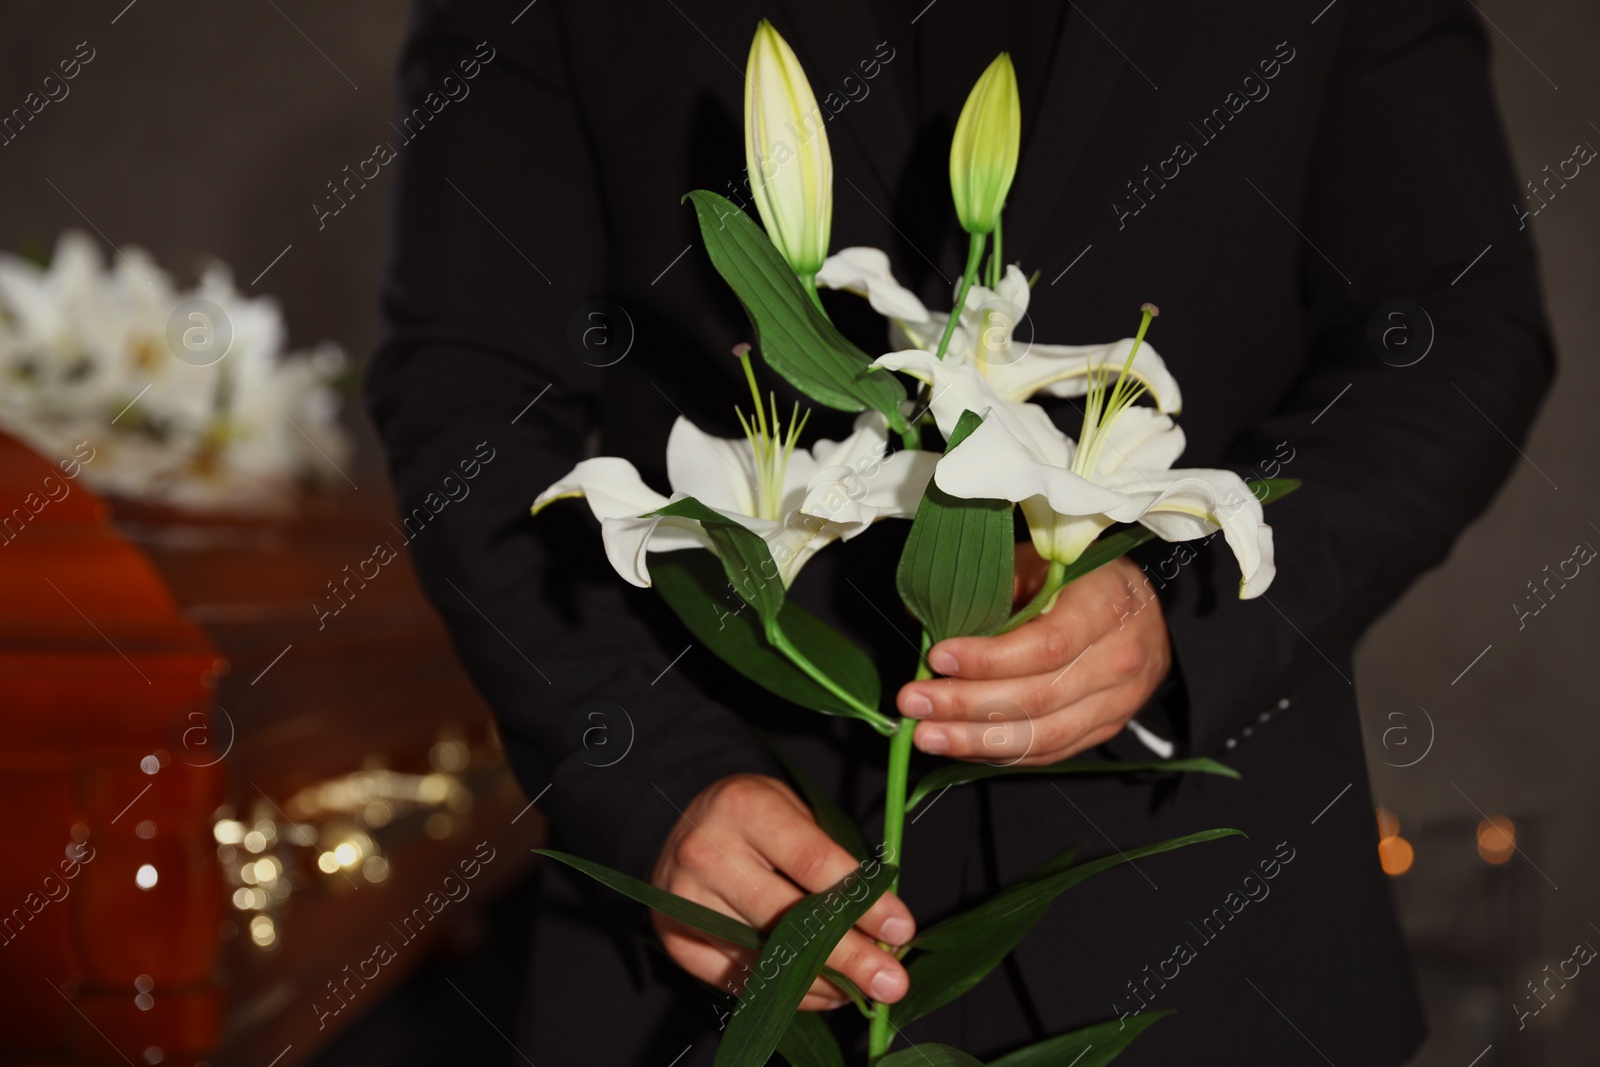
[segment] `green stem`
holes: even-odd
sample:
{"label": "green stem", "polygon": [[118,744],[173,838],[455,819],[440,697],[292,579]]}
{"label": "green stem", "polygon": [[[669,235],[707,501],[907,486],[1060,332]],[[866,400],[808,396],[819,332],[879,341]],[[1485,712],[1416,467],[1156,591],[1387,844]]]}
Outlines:
{"label": "green stem", "polygon": [[918,387],[916,396],[912,404],[913,416],[901,430],[903,448],[919,451],[922,447],[922,423],[927,415],[928,407],[924,399],[928,393],[928,385],[924,383]]}
{"label": "green stem", "polygon": [[[891,741],[888,761],[882,856],[885,862],[892,862],[903,869],[903,836],[911,748],[917,720],[901,718]],[[869,1033],[869,1062],[874,1062],[886,1052],[893,1039],[893,1030],[889,1017],[889,1004],[876,1003]],[[928,677],[925,655],[916,673],[919,678]],[[898,888],[898,875],[887,891],[895,892]],[[880,943],[881,948],[893,952],[892,946]],[[924,653],[929,642],[924,634]]]}
{"label": "green stem", "polygon": [[993,245],[989,262],[989,288],[996,291],[1004,268],[1002,260],[1002,220],[997,218],[994,232]]}
{"label": "green stem", "polygon": [[[884,860],[902,867],[903,830],[910,758],[913,746],[912,741],[917,720],[900,718],[891,741],[886,787],[887,791],[884,830]],[[889,887],[888,892],[896,892],[898,888],[898,875]]]}
{"label": "green stem", "polygon": [[964,306],[967,295],[980,267],[986,238],[983,233],[973,233],[970,237],[968,258],[954,305],[935,356],[942,361],[950,342]]}
{"label": "green stem", "polygon": [[814,275],[799,274],[797,277],[815,306],[826,316],[826,312],[822,305]]}
{"label": "green stem", "polygon": [[914,676],[914,680],[925,680],[930,679],[935,675],[927,658],[927,654],[931,646],[932,640],[930,635],[925,629],[922,633],[918,664]]}
{"label": "green stem", "polygon": [[831,694],[837,697],[882,734],[889,737],[895,733],[895,723],[876,709],[868,705],[840,685],[814,664],[797,648],[796,648],[778,626],[773,625],[768,628],[767,636],[770,643],[796,666]]}
{"label": "green stem", "polygon": [[998,633],[1008,632],[1038,616],[1052,606],[1056,597],[1064,586],[1066,565],[1056,561],[1050,561],[1045,580],[1038,593],[1019,611],[1009,619],[1000,629]]}

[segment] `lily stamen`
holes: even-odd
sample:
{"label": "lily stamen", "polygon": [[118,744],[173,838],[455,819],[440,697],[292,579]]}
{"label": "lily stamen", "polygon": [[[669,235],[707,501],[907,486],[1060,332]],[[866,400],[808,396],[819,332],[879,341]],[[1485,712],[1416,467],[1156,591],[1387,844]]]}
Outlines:
{"label": "lily stamen", "polygon": [[1146,303],[1141,306],[1142,318],[1127,356],[1108,392],[1107,387],[1110,377],[1109,366],[1104,362],[1090,368],[1088,375],[1088,389],[1085,400],[1083,427],[1071,468],[1077,474],[1087,476],[1096,469],[1110,431],[1120,415],[1146,392],[1146,384],[1129,374],[1152,319],[1159,315],[1159,310],[1154,304]]}
{"label": "lily stamen", "polygon": [[[810,415],[810,408],[802,413],[796,401],[786,429],[781,418],[775,393],[769,393],[767,405],[763,403],[749,357],[749,345],[737,346],[735,353],[743,369],[751,392],[754,415],[747,417],[736,404],[735,414],[751,447],[756,480],[755,504],[756,517],[775,520],[783,513],[782,496],[788,464]],[[770,408],[770,423],[768,417],[768,404]]]}

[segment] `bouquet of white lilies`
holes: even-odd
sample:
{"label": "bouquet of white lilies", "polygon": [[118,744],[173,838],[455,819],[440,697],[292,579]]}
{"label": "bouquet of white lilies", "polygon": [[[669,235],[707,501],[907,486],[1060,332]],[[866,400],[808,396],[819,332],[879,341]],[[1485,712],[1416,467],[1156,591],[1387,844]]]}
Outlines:
{"label": "bouquet of white lilies", "polygon": [[301,489],[333,484],[352,444],[339,419],[347,360],[338,346],[326,341],[307,352],[287,353],[284,314],[272,298],[243,296],[225,264],[210,262],[193,288],[183,289],[144,250],[128,245],[108,266],[90,236],[69,230],[61,235],[47,265],[0,253],[0,428],[21,438],[51,460],[77,453],[86,483],[114,497],[198,512],[284,512]]}
{"label": "bouquet of white lilies", "polygon": [[[1005,633],[1051,608],[1065,584],[1154,537],[1180,542],[1221,532],[1241,567],[1240,597],[1262,594],[1274,577],[1273,546],[1262,505],[1296,486],[1292,480],[1246,482],[1230,470],[1173,468],[1184,447],[1178,385],[1145,337],[1157,311],[1147,303],[1133,337],[1094,346],[1018,345],[1011,334],[1029,305],[1030,281],[1002,256],[1001,215],[1017,166],[1021,116],[1010,57],[999,55],[977,81],[958,120],[950,153],[951,194],[971,247],[950,313],[932,311],[893,278],[884,252],[857,246],[829,255],[833,171],[823,120],[795,54],[765,20],[751,45],[745,93],[746,153],[753,198],[766,232],[725,198],[704,190],[689,193],[711,262],[743,302],[763,364],[818,404],[858,414],[850,437],[802,446],[806,415],[762,396],[749,344],[735,350],[751,389],[752,408],[738,411],[744,439],[715,439],[680,417],[666,446],[670,496],[647,486],[631,463],[611,456],[585,460],[535,499],[534,512],[563,497],[584,497],[600,524],[608,559],[627,582],[657,589],[700,641],[736,670],[781,698],[818,711],[861,719],[890,739],[882,846],[871,855],[849,819],[808,783],[801,784],[824,826],[863,863],[834,889],[803,899],[767,932],[573,855],[546,853],[670,917],[758,955],[718,1051],[717,1065],[763,1065],[775,1051],[796,1067],[838,1067],[846,1058],[820,1016],[796,1010],[819,974],[836,982],[870,1020],[868,1062],[879,1067],[982,1064],[967,1053],[931,1043],[890,1051],[908,1023],[962,995],[1000,963],[1065,889],[1113,865],[1238,832],[1214,829],[1077,865],[1068,853],[973,909],[922,931],[904,951],[911,991],[895,1005],[874,1004],[824,964],[831,950],[880,895],[896,887],[906,812],[942,788],[1009,773],[1088,773],[1156,769],[1233,775],[1208,758],[1130,763],[1072,760],[1046,767],[954,762],[908,786],[913,721],[881,712],[879,674],[864,650],[786,597],[806,561],[831,542],[851,540],[880,518],[912,519],[896,577],[900,596],[923,630],[923,650],[949,636]],[[1055,1037],[993,1061],[992,1067],[1022,1067],[1110,1061],[1163,1012],[1152,1012]],[[819,287],[858,293],[888,320],[891,351],[873,360],[836,330],[818,298]],[[1014,599],[1014,509],[1019,505],[1048,574],[1037,596],[1019,608]],[[1084,417],[1077,440],[1059,429],[1034,397],[1080,398]],[[927,447],[931,429],[943,440],[943,452]],[[916,677],[933,676],[924,656]]]}

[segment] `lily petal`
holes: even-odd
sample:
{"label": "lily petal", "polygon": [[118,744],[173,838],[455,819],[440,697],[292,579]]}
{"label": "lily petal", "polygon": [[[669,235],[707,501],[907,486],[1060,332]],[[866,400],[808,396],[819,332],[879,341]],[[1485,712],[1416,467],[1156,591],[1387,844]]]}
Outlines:
{"label": "lily petal", "polygon": [[1035,404],[1011,401],[999,395],[976,367],[936,359],[932,353],[917,348],[885,354],[876,360],[875,365],[907,374],[930,385],[929,409],[942,433],[949,438],[964,411],[970,410],[983,416],[986,422],[1000,422],[1012,436],[1023,442],[1037,459],[1063,466],[1071,463],[1072,441],[1056,427],[1045,410]]}
{"label": "lily petal", "polygon": [[913,516],[940,459],[939,454],[917,450],[905,450],[877,459],[869,465],[833,466],[821,469],[809,485],[806,499],[799,510],[803,515],[822,520],[840,528],[839,536],[848,539],[862,532],[870,523],[883,518],[908,518]]}
{"label": "lily petal", "polygon": [[934,476],[935,483],[946,492],[965,498],[993,498],[1021,502],[1037,496],[1044,498],[1055,512],[1071,516],[1093,515],[1126,505],[1128,495],[1095,483],[1046,458],[1010,432],[1001,419],[988,417],[969,437],[940,460]]}
{"label": "lily petal", "polygon": [[712,548],[711,541],[699,523],[673,517],[646,516],[606,517],[601,523],[603,544],[608,560],[619,575],[637,587],[651,587],[652,581],[647,565],[647,554],[687,548]]}
{"label": "lily petal", "polygon": [[1271,528],[1265,522],[1261,502],[1234,471],[1190,469],[1166,474],[1167,484],[1146,504],[1144,513],[1136,520],[1167,541],[1188,541],[1221,530],[1241,569],[1240,599],[1250,599],[1264,592],[1276,576]]}
{"label": "lily petal", "polygon": [[675,422],[669,436],[666,458],[669,479],[675,493],[694,497],[707,506],[722,511],[751,515],[757,513],[756,496],[757,476],[753,452],[748,441],[717,438],[707,434],[681,415]]}
{"label": "lily petal", "polygon": [[639,515],[665,505],[669,499],[646,485],[632,463],[618,457],[598,457],[580,461],[572,471],[540,493],[534,501],[531,511],[535,514],[558,499],[585,498],[596,518],[602,519]]}
{"label": "lily petal", "polygon": [[1027,310],[1031,293],[1031,289],[1026,276],[1016,264],[1007,264],[996,290],[996,296],[1013,304],[1024,314]]}
{"label": "lily petal", "polygon": [[[1108,344],[1080,346],[1029,344],[1008,365],[987,367],[999,391],[1013,399],[1022,399],[1040,392],[1056,397],[1071,398],[1086,395],[1090,369],[1108,368],[1113,376],[1126,361],[1134,339],[1126,338]],[[1128,375],[1147,387],[1159,411],[1178,414],[1182,406],[1181,389],[1156,350],[1147,341],[1141,344]]]}
{"label": "lily petal", "polygon": [[[632,463],[617,457],[596,457],[579,462],[572,471],[539,494],[531,507],[535,515],[555,500],[584,497],[595,517],[601,520],[603,541],[608,560],[624,579],[637,586],[646,587],[652,584],[644,561],[647,549],[665,550],[664,543],[674,547],[709,546],[709,540],[700,532],[698,541],[687,540],[700,531],[697,525],[645,515],[668,503],[670,499],[647,486]],[[664,522],[670,523],[668,536],[658,544],[657,532]]]}
{"label": "lily petal", "polygon": [[[1026,318],[1029,299],[1029,287],[1025,277],[1016,265],[1009,265],[997,289],[974,283],[968,290],[957,330],[953,332],[944,357],[946,361],[961,364],[983,363],[986,373],[992,365],[1012,363],[1012,333]],[[949,318],[945,312],[928,312],[922,322],[895,321],[891,333],[892,337],[904,338],[907,347],[936,351]],[[1011,398],[1026,399],[1026,393]]]}
{"label": "lily petal", "polygon": [[866,297],[873,308],[885,317],[909,323],[922,323],[928,320],[929,312],[914,293],[900,285],[893,277],[887,255],[881,250],[864,245],[844,249],[828,257],[816,277],[817,286],[838,290],[850,291]]}
{"label": "lily petal", "polygon": [[1124,409],[1105,433],[1094,476],[1104,484],[1129,491],[1143,487],[1148,475],[1169,470],[1181,455],[1186,445],[1185,433],[1168,416],[1148,407],[1136,405]]}
{"label": "lily petal", "polygon": [[805,480],[810,481],[818,469],[839,465],[854,466],[883,455],[888,441],[887,419],[881,412],[866,411],[857,416],[850,436],[838,442],[826,439],[819,440],[809,451],[817,466]]}

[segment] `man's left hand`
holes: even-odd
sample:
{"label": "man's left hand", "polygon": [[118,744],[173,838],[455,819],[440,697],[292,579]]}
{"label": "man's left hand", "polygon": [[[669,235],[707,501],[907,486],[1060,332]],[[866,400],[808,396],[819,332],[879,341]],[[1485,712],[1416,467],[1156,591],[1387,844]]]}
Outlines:
{"label": "man's left hand", "polygon": [[[957,637],[938,642],[928,651],[929,666],[944,677],[907,683],[896,700],[902,715],[920,720],[913,740],[921,751],[966,761],[1032,765],[1052,764],[1115,737],[1145,704],[1168,673],[1171,662],[1169,636],[1160,605],[1137,565],[1122,557],[1066,585],[1052,609],[1006,634],[990,637]],[[1046,565],[1028,543],[1017,545],[1018,601],[1025,602],[1042,584]]]}

